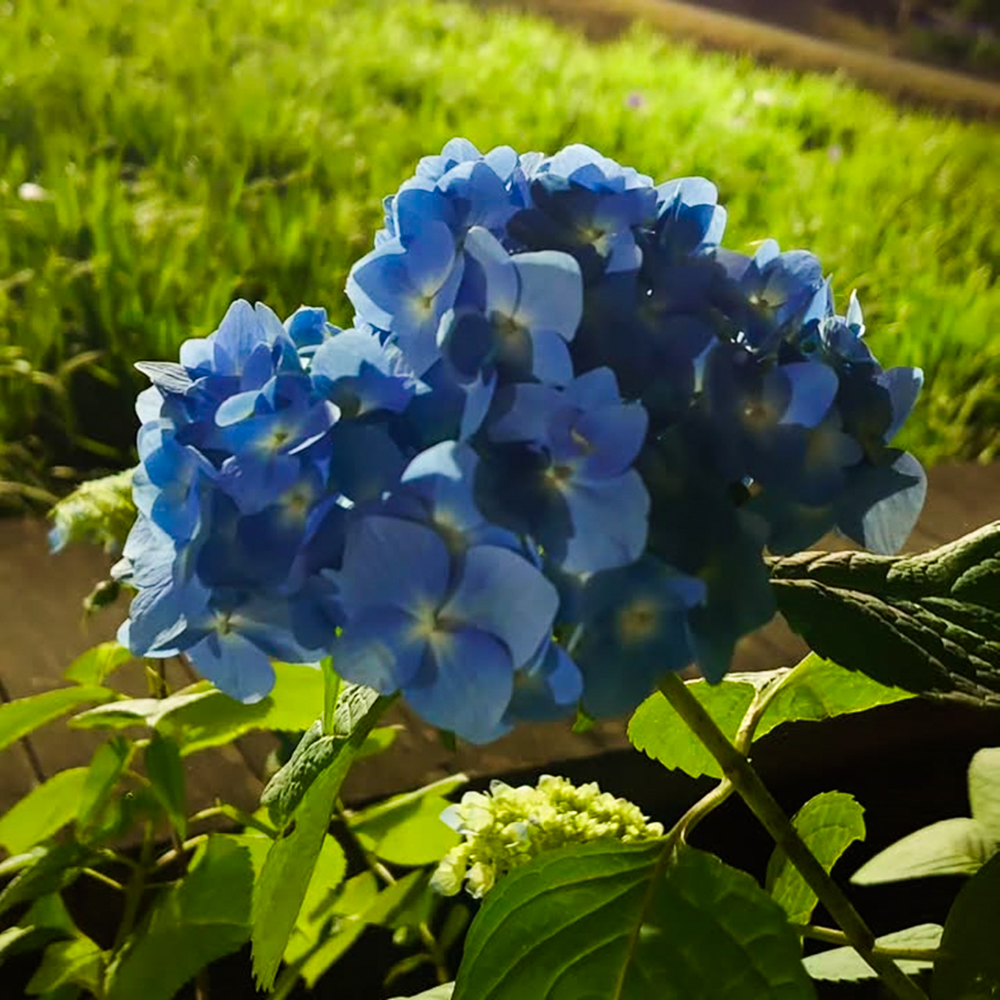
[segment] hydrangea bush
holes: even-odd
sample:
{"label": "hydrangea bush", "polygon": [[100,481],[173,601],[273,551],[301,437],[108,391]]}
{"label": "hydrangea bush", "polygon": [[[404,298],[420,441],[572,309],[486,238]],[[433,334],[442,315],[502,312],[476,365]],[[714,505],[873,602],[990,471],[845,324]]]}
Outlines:
{"label": "hydrangea bush", "polygon": [[775,604],[763,555],[805,549],[832,528],[876,552],[894,552],[908,535],[923,502],[925,478],[915,458],[890,446],[921,389],[919,369],[883,369],[867,347],[857,298],[841,316],[817,258],[764,241],[752,257],[721,248],[726,218],[711,182],[691,177],[660,184],[579,144],[548,157],[501,147],[483,155],[467,141],[452,140],[385,202],[385,225],[351,273],[346,290],[358,315],[349,331],[331,327],[322,308],[302,308],[282,323],[265,305],[234,302],[215,334],[183,344],[179,363],[140,364],[154,384],[141,395],[135,502],[140,512],[116,575],[138,590],[120,640],[141,656],[187,655],[203,674],[239,700],[260,699],[274,683],[269,659],[311,663],[332,654],[340,676],[387,694],[398,690],[427,721],[473,742],[489,742],[521,721],[559,718],[578,709],[597,718],[629,711],[651,692],[658,674],[695,663],[711,681],[726,674],[737,639],[771,619]]}
{"label": "hydrangea bush", "polygon": [[[28,992],[53,1000],[86,992],[100,1000],[168,1000],[194,976],[207,997],[209,964],[250,942],[255,983],[275,1000],[317,983],[371,926],[384,928],[407,954],[389,969],[386,984],[434,970],[429,1000],[771,1000],[816,1000],[815,979],[879,978],[893,997],[928,1000],[915,976],[933,969],[933,1000],[1000,993],[994,933],[1000,921],[1000,752],[981,751],[969,769],[970,816],[933,825],[881,853],[856,874],[863,883],[947,872],[971,875],[943,924],[915,925],[876,939],[829,870],[864,829],[862,806],[844,792],[818,794],[788,819],[749,762],[755,739],[783,723],[863,711],[916,695],[995,709],[1000,703],[1000,521],[928,554],[897,556],[922,507],[927,482],[917,459],[891,445],[921,391],[920,370],[881,367],[869,348],[856,295],[841,313],[815,256],[764,240],[751,256],[722,247],[726,215],[709,180],[689,177],[660,184],[579,144],[548,156],[454,140],[385,200],[385,223],[347,281],[355,325],[338,330],[321,307],[303,307],[283,320],[264,305],[235,301],[212,334],[184,342],[178,360],[140,363],[152,384],[139,396],[138,468],[87,486],[54,510],[53,548],[90,538],[122,558],[87,607],[106,607],[126,588],[133,599],[117,639],[85,654],[66,671],[72,686],[0,706],[0,748],[72,711],[71,725],[111,732],[88,766],[54,775],[0,819],[0,912],[18,920],[0,934],[0,962],[17,948],[45,947]],[[486,743],[526,722],[627,716],[630,742],[662,765],[719,783],[667,825],[595,786],[553,777],[446,798],[469,780],[460,774],[352,811],[339,798],[352,763],[391,747],[397,730],[379,723],[397,696],[446,739]],[[188,814],[184,759],[254,729],[294,734],[251,816],[225,802]],[[737,792],[777,843],[763,884],[691,845],[699,822]],[[736,644],[779,610],[815,650],[796,667],[749,675],[729,672]],[[117,892],[118,933],[108,946],[74,921],[61,891],[83,876]],[[107,681],[129,659],[143,660],[151,697],[127,698]],[[173,692],[163,662],[174,657],[206,679]],[[870,552],[804,552],[831,531]],[[803,938],[838,946],[803,958]],[[191,831],[222,816],[236,829]],[[143,842],[137,857],[121,847],[130,832]],[[812,923],[820,902],[836,928]]]}

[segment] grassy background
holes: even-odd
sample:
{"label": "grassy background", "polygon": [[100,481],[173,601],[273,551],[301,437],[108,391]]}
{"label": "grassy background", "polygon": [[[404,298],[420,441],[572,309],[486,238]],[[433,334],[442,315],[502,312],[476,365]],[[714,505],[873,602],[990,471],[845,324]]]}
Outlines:
{"label": "grassy background", "polygon": [[875,352],[886,362],[920,364],[929,386],[904,439],[926,461],[1000,456],[1000,290],[996,283],[1000,249],[1000,134],[994,128],[909,112],[834,79],[783,73],[729,57],[696,53],[639,28],[618,42],[597,46],[541,20],[421,0],[371,0],[362,4],[297,0],[37,0],[0,4],[0,478],[42,489],[74,466],[127,465],[134,431],[132,360],[172,357],[183,338],[210,333],[233,297],[262,298],[284,315],[302,302],[327,305],[335,321],[350,322],[350,309],[342,291],[348,267],[370,247],[383,195],[395,189],[419,157],[461,133],[484,148],[500,143],[549,151],[580,140],[659,179],[695,173],[714,179],[731,214],[726,244],[737,249],[765,236],[819,253],[842,302],[858,287]]}

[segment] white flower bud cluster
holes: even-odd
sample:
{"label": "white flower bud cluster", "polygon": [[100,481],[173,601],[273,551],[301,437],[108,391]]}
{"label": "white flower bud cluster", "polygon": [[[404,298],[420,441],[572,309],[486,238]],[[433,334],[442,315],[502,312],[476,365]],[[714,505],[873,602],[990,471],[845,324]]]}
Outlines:
{"label": "white flower bud cluster", "polygon": [[466,839],[443,858],[432,878],[432,886],[443,895],[457,895],[465,881],[467,890],[474,898],[482,898],[505,874],[546,851],[571,844],[605,840],[633,843],[655,839],[664,835],[663,824],[650,823],[634,803],[602,792],[595,782],[576,787],[564,778],[543,774],[536,787],[522,786],[515,788],[495,779],[491,784],[489,793],[467,792],[459,803],[446,809],[440,818]]}

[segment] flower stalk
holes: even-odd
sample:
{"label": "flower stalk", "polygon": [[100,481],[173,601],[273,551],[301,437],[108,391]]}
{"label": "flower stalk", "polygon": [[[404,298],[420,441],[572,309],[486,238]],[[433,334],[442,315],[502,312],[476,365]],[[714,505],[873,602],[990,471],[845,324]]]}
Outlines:
{"label": "flower stalk", "polygon": [[880,977],[893,994],[901,1000],[927,1000],[926,995],[892,960],[876,950],[874,934],[840,888],[816,859],[747,759],[724,734],[678,675],[670,673],[660,679],[659,689],[695,735],[717,761],[724,775],[792,863],[843,931],[848,942]]}

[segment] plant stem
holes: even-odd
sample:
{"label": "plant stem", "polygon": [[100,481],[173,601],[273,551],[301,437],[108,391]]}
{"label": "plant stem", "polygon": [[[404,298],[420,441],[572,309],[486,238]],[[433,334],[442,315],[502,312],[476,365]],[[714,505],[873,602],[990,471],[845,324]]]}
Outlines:
{"label": "plant stem", "polygon": [[81,873],[120,892],[126,892],[125,886],[114,879],[95,869],[87,867],[81,868]]}
{"label": "plant stem", "polygon": [[[395,885],[397,880],[383,863],[373,854],[365,848],[350,826],[349,819],[342,805],[338,802],[335,811],[336,816],[343,825],[348,835],[362,855],[369,870],[388,886]],[[416,927],[428,956],[432,961],[439,984],[448,983],[452,978],[444,954],[436,937],[426,921],[421,920]]]}
{"label": "plant stem", "polygon": [[695,735],[718,762],[723,773],[843,930],[850,943],[900,1000],[927,1000],[926,994],[891,960],[874,952],[874,936],[846,896],[813,855],[747,759],[730,741],[676,673],[668,673],[660,680],[659,689]]}
{"label": "plant stem", "polygon": [[117,953],[126,943],[134,925],[145,889],[146,878],[149,867],[153,847],[152,824],[148,822],[145,825],[139,865],[134,869],[125,892],[124,909],[112,950]]}
{"label": "plant stem", "polygon": [[[935,948],[926,949],[922,948],[888,947],[876,945],[873,949],[873,953],[895,959],[904,959],[934,962],[940,957],[940,950]],[[793,925],[800,936],[832,944],[844,946],[852,943],[842,931],[813,925]]]}
{"label": "plant stem", "polygon": [[[741,754],[748,755],[758,726],[771,702],[807,661],[803,660],[794,668],[787,670],[764,687],[757,690],[736,734],[734,744]],[[690,807],[674,826],[668,835],[669,839],[687,843],[690,835],[698,824],[728,799],[735,790],[734,785],[725,776],[717,786]]]}
{"label": "plant stem", "polygon": [[253,828],[273,839],[278,836],[279,831],[272,826],[252,815],[244,812],[236,807],[225,803],[218,803],[214,806],[208,807],[194,814],[189,818],[188,822],[192,823],[216,817],[222,817],[230,819],[244,826]]}

